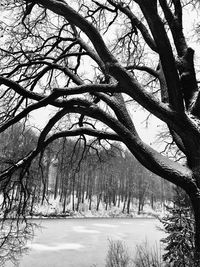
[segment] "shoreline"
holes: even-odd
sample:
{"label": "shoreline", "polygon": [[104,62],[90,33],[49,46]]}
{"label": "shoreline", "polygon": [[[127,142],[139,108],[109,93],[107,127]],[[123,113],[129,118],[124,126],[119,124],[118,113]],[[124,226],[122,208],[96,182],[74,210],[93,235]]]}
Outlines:
{"label": "shoreline", "polygon": [[27,216],[26,218],[29,219],[69,219],[113,219],[111,218],[115,219],[119,218],[120,219],[159,219],[159,218],[164,216],[164,214],[156,214],[144,213],[139,215],[137,214],[129,214],[107,215],[109,214],[102,216],[104,215],[96,214],[83,214],[77,213],[79,214],[68,215],[62,214],[64,215],[52,215],[52,214]]}

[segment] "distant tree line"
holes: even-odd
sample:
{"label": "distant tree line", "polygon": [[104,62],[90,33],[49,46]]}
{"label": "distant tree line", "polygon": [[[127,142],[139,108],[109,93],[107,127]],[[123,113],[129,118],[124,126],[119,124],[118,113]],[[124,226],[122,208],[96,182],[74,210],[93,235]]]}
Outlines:
{"label": "distant tree line", "polygon": [[[171,200],[173,193],[172,186],[169,182],[162,180],[157,176],[146,169],[126,150],[122,149],[118,143],[109,143],[99,140],[94,142],[86,140],[82,137],[76,140],[63,137],[50,144],[32,163],[27,174],[27,179],[20,180],[20,172],[23,173],[24,169],[19,169],[17,175],[13,173],[12,183],[7,184],[2,182],[2,189],[1,193],[5,195],[2,204],[2,210],[6,211],[5,214],[20,214],[24,207],[23,202],[29,203],[23,213],[34,214],[34,210],[35,204],[43,204],[51,198],[58,199],[62,205],[62,214],[70,210],[79,211],[85,204],[90,211],[93,206],[98,211],[102,207],[107,210],[111,207],[116,207],[121,208],[123,213],[130,213],[130,209],[137,207],[137,212],[141,213],[146,202],[154,209],[158,206],[163,206],[166,202]],[[0,135],[1,151],[0,159],[1,163],[1,168],[8,168],[24,155],[28,154],[34,146],[37,139],[35,133],[30,129],[24,128],[20,123]],[[24,186],[30,190],[23,191]]]}

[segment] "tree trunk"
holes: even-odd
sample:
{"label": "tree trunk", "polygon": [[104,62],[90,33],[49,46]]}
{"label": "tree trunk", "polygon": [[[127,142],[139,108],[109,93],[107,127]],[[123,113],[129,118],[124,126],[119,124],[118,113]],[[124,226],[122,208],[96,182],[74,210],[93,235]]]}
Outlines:
{"label": "tree trunk", "polygon": [[54,200],[57,198],[58,194],[58,190],[59,176],[57,171],[56,175],[56,179],[54,191]]}
{"label": "tree trunk", "polygon": [[154,211],[154,194],[152,192],[151,197],[151,207]]}
{"label": "tree trunk", "polygon": [[123,209],[122,208],[122,213],[125,213],[125,209],[127,200],[127,195],[124,200]]}
{"label": "tree trunk", "polygon": [[119,192],[118,198],[118,202],[117,207],[120,208],[120,201],[121,203],[120,199],[121,201],[121,196]]}
{"label": "tree trunk", "polygon": [[127,206],[127,214],[131,213],[130,212],[131,196],[131,192],[130,191],[128,195]]}
{"label": "tree trunk", "polygon": [[86,180],[86,176],[85,171],[83,175],[83,180],[82,193],[82,198],[81,203],[84,204],[85,194],[85,186]]}
{"label": "tree trunk", "polygon": [[99,207],[101,200],[102,196],[101,192],[97,197],[97,204],[96,211],[99,211]]}
{"label": "tree trunk", "polygon": [[63,209],[63,213],[62,211],[63,215],[66,211],[66,203],[67,195],[67,191],[66,188],[63,195],[64,195]]}
{"label": "tree trunk", "polygon": [[44,181],[43,186],[42,198],[41,205],[45,204],[44,203],[44,201],[46,194],[46,181]]}
{"label": "tree trunk", "polygon": [[107,193],[104,201],[106,205],[105,208],[106,212],[108,209],[108,200]]}
{"label": "tree trunk", "polygon": [[92,193],[90,193],[89,198],[89,209],[91,212],[92,208]]}
{"label": "tree trunk", "polygon": [[130,198],[128,198],[127,205],[127,214],[130,214]]}
{"label": "tree trunk", "polygon": [[36,186],[35,184],[32,196],[31,205],[30,210],[30,214],[32,217],[33,213],[33,208],[35,203],[36,193]]}
{"label": "tree trunk", "polygon": [[79,206],[81,202],[81,197],[79,195],[77,198],[76,210],[78,213],[79,209]]}
{"label": "tree trunk", "polygon": [[73,175],[72,180],[72,210],[75,211],[75,180],[74,182],[75,179]]}

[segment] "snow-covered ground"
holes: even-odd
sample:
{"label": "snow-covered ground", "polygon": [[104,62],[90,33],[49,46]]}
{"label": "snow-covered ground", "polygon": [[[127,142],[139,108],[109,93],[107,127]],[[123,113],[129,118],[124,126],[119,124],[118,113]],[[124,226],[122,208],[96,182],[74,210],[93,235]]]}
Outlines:
{"label": "snow-covered ground", "polygon": [[[34,217],[88,217],[86,218],[93,217],[157,217],[157,216],[161,217],[167,214],[163,204],[161,207],[160,203],[156,203],[155,208],[153,210],[148,202],[144,205],[143,211],[138,215],[138,208],[136,203],[131,205],[129,214],[125,211],[124,213],[122,212],[123,208],[123,203],[118,207],[113,205],[106,207],[104,203],[100,203],[98,212],[96,208],[96,200],[94,196],[91,206],[91,209],[89,209],[89,204],[86,200],[85,203],[79,203],[79,211],[73,211],[71,203],[66,206],[66,211],[67,212],[63,213],[63,203],[59,201],[59,198],[55,199],[51,196],[48,200],[43,203],[43,205],[37,204],[34,209],[34,214],[33,212]],[[169,203],[166,204],[169,205]]]}

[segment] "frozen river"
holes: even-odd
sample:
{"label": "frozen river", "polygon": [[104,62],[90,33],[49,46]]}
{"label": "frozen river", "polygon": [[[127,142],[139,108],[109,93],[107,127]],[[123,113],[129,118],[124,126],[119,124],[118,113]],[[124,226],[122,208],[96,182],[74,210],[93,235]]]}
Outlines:
{"label": "frozen river", "polygon": [[[157,219],[123,219],[119,218],[109,219],[96,219],[48,219],[40,221],[42,227],[36,230],[34,239],[29,245],[30,249],[28,254],[23,256],[18,266],[23,267],[79,267],[105,266],[105,259],[108,248],[109,240],[120,240],[124,241],[129,249],[129,253],[134,253],[135,246],[146,241],[152,246],[159,245],[159,240],[164,236],[163,232],[158,230],[156,226],[162,226]],[[6,267],[11,267],[11,264],[7,264]]]}

